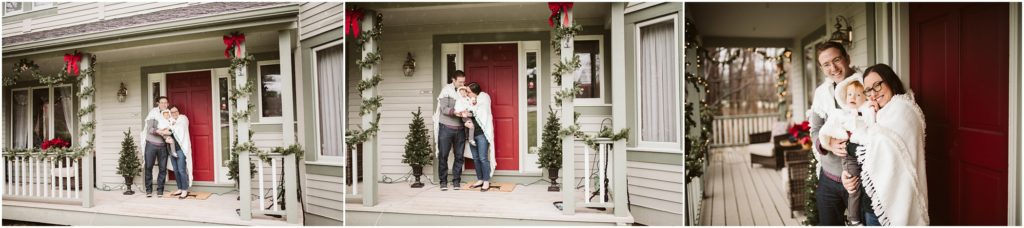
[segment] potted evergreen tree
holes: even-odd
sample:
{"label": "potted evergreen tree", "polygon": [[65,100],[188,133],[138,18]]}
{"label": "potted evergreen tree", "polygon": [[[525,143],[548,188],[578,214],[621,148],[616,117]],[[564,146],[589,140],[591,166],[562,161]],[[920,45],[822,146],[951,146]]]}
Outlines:
{"label": "potted evergreen tree", "polygon": [[409,127],[410,131],[406,138],[405,153],[404,152],[402,162],[408,164],[412,167],[415,179],[415,183],[410,186],[413,188],[421,188],[425,185],[420,182],[420,177],[423,173],[423,166],[431,163],[433,159],[433,155],[428,133],[424,120],[421,116],[421,108],[418,108],[417,112],[412,113],[413,115],[413,120]]}
{"label": "potted evergreen tree", "polygon": [[121,144],[122,149],[121,150],[117,169],[117,173],[123,177],[125,182],[126,190],[123,194],[126,195],[133,195],[134,193],[131,188],[134,178],[138,175],[141,170],[138,155],[138,148],[132,135],[130,129],[126,132],[124,132],[124,138]]}
{"label": "potted evergreen tree", "polygon": [[560,127],[560,119],[551,107],[549,107],[548,117],[544,126],[542,137],[542,144],[540,150],[538,163],[541,168],[546,168],[548,172],[548,176],[552,185],[548,187],[548,191],[560,191],[560,188],[557,182],[558,173],[562,165],[562,140],[559,135]]}

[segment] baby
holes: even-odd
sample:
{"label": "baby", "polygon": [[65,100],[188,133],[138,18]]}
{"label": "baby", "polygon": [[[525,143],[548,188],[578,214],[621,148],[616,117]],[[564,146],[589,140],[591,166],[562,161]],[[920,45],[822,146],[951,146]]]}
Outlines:
{"label": "baby", "polygon": [[[176,120],[172,116],[170,110],[164,110],[160,112],[164,118],[157,118],[157,129],[162,130],[160,131],[167,130],[171,130],[171,128],[174,124]],[[177,157],[173,136],[167,135],[168,136],[163,136],[166,143],[168,147],[169,153],[172,157]]]}
{"label": "baby", "polygon": [[[819,139],[823,148],[830,151],[834,140],[850,140],[850,133],[856,129],[874,121],[874,110],[871,108],[872,102],[866,100],[863,83],[850,77],[850,80],[845,80],[837,85],[836,90],[836,98],[843,106],[842,110],[832,112],[825,123],[820,130]],[[855,191],[849,194],[847,213],[848,220],[854,225],[861,225],[860,216],[860,193]],[[853,153],[848,153],[842,160],[843,171],[855,177],[859,176],[861,170],[857,162],[857,156]]]}
{"label": "baby", "polygon": [[[454,107],[454,113],[460,113],[464,111],[474,111],[476,104],[476,99],[468,96],[469,91],[469,87],[460,87],[458,91],[461,97],[456,98],[456,103]],[[462,117],[462,121],[466,124],[468,132],[467,132],[469,144],[474,147],[476,144],[474,140],[474,127],[472,118],[468,117]]]}

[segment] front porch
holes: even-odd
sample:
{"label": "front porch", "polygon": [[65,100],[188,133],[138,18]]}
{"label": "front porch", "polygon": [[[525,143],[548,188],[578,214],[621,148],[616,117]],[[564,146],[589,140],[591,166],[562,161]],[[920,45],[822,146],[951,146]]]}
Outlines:
{"label": "front porch", "polygon": [[[552,204],[563,199],[562,192],[547,192],[548,182],[539,182],[528,185],[519,185],[511,192],[501,192],[494,189],[487,192],[481,192],[477,189],[471,189],[440,191],[437,185],[428,184],[422,188],[409,188],[410,183],[401,182],[389,184],[378,184],[380,201],[375,206],[365,206],[356,200],[349,201],[346,205],[347,224],[357,225],[493,225],[514,223],[518,225],[621,225],[633,223],[632,215],[617,218],[611,209],[603,211],[578,206],[575,215],[565,215]],[[583,197],[583,190],[575,190],[577,197]],[[351,187],[348,187],[347,192],[351,192]]]}
{"label": "front porch", "polygon": [[14,200],[5,197],[3,204],[3,219],[38,222],[51,224],[96,226],[109,225],[138,225],[142,224],[159,225],[227,225],[254,226],[272,226],[293,225],[280,218],[254,214],[252,220],[244,220],[235,211],[238,207],[237,192],[221,194],[214,194],[205,200],[186,199],[182,200],[172,197],[156,198],[146,198],[144,194],[123,195],[121,191],[105,191],[93,190],[93,207],[84,207],[80,205]]}
{"label": "front porch", "polygon": [[799,211],[791,214],[784,177],[788,167],[780,171],[760,166],[753,166],[749,158],[752,149],[759,149],[749,146],[718,147],[710,151],[709,167],[703,179],[705,179],[704,192],[705,197],[702,210],[700,225],[707,226],[800,226],[805,217],[803,212]]}

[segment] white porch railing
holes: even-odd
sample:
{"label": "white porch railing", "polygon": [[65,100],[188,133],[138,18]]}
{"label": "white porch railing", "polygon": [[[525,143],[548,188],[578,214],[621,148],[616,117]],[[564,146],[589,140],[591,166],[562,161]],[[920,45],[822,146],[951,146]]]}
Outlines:
{"label": "white porch railing", "polygon": [[91,167],[92,158],[88,154],[80,159],[59,158],[54,155],[49,155],[42,157],[36,157],[25,154],[18,154],[3,157],[4,178],[2,190],[4,200],[63,202],[80,203],[85,207],[91,207],[91,184],[87,175],[91,175]]}
{"label": "white porch railing", "polygon": [[[597,146],[596,150],[586,145],[580,138],[574,141],[579,145],[583,145],[583,186],[584,194],[582,202],[579,206],[601,208],[616,209],[616,202],[620,200],[623,206],[626,199],[621,199],[613,197],[612,193],[618,192],[623,193],[626,191],[624,183],[620,185],[618,182],[623,182],[626,180],[613,180],[613,172],[625,172],[625,159],[619,160],[609,156],[612,154],[615,142],[608,138],[598,138],[594,140]],[[567,176],[563,181],[576,181]],[[593,182],[596,176],[597,187],[593,187]],[[577,189],[562,189],[562,191],[574,191]],[[570,199],[576,202],[576,196]],[[576,172],[573,170],[565,170],[568,172]],[[575,157],[576,156],[564,155],[563,156]],[[570,208],[563,208],[564,211]]]}
{"label": "white porch railing", "polygon": [[[277,154],[272,154],[268,155],[268,161],[264,161],[256,155],[250,154],[248,159],[240,159],[239,167],[249,167],[249,161],[255,162],[256,171],[256,175],[255,179],[258,198],[256,199],[258,207],[254,209],[248,206],[243,201],[241,213],[254,214],[277,215],[286,217],[287,223],[298,223],[301,205],[298,202],[298,187],[296,158],[294,154],[285,155]],[[283,179],[285,194],[283,198],[285,206],[283,210],[279,203],[282,199],[278,193],[281,188],[279,185]],[[242,184],[241,188],[250,188],[247,183],[251,184],[253,180],[241,179]]]}
{"label": "white porch railing", "polygon": [[779,114],[772,113],[772,114],[741,115],[723,116],[716,116],[712,124],[713,129],[712,146],[715,147],[739,145],[744,145],[749,144],[749,135],[753,133],[771,131],[773,126],[778,120]]}

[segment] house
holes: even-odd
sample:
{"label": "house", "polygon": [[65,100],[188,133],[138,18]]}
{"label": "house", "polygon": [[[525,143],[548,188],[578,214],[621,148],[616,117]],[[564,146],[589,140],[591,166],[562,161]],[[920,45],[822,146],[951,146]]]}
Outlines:
{"label": "house", "polygon": [[[346,222],[350,225],[444,225],[497,224],[598,225],[607,224],[682,225],[682,146],[682,51],[683,19],[681,3],[576,3],[566,10],[583,30],[564,41],[573,45],[551,46],[557,32],[545,21],[553,14],[547,3],[351,3],[350,9],[364,14],[358,21],[345,23],[358,25],[363,34],[381,35],[374,38],[348,38],[366,40],[361,49],[358,42],[349,42],[346,50],[347,130],[371,129],[379,113],[379,132],[346,152],[351,177],[346,186]],[[412,168],[401,161],[413,113],[421,108],[428,127],[436,126],[429,116],[436,111],[436,98],[455,70],[465,70],[468,82],[477,82],[492,97],[495,122],[495,158],[497,165],[492,181],[515,190],[479,192],[475,189],[442,192],[438,188],[437,162],[424,168],[423,188],[410,188]],[[614,130],[631,129],[623,140],[598,139],[593,150],[580,138],[569,136],[563,138],[563,151],[574,156],[564,156],[558,181],[561,191],[548,192],[548,172],[538,165],[538,152],[549,107],[556,109],[563,129],[572,125],[573,111],[580,113],[580,130],[593,136],[604,127]],[[580,70],[566,73],[562,78],[581,84],[581,92],[572,99],[566,99],[560,108],[554,104],[558,93],[572,88],[572,83],[554,83],[554,66],[574,55],[559,55],[557,51],[583,57]],[[463,184],[476,181],[473,169],[468,167],[462,174]],[[379,108],[365,108],[366,99],[382,97]],[[378,85],[360,90],[378,74],[382,77]],[[590,197],[592,192],[603,193],[609,197]],[[638,56],[654,56],[663,61],[653,61]],[[414,69],[410,70],[405,63],[415,61]],[[374,64],[373,57],[380,55],[382,60]],[[601,186],[599,180],[608,180],[609,184]]]}
{"label": "house", "polygon": [[[758,48],[783,48],[791,51],[792,59],[780,84],[788,93],[782,97],[788,104],[769,116],[767,124],[757,124],[756,119],[765,117],[718,115],[713,122],[699,121],[689,132],[704,127],[713,128],[712,151],[704,161],[716,162],[736,149],[726,144],[745,146],[749,134],[772,130],[773,122],[781,117],[783,125],[803,122],[812,101],[814,89],[827,79],[818,66],[815,44],[830,40],[842,41],[850,56],[851,65],[860,69],[879,63],[891,65],[907,89],[912,90],[915,100],[923,112],[926,124],[925,153],[929,213],[931,225],[1021,225],[1020,169],[1021,33],[1020,29],[1021,3],[890,3],[878,2],[848,3],[686,3],[687,17],[693,21],[697,39],[707,51]],[[768,225],[742,220],[750,212],[729,213],[731,209],[747,207],[718,204],[719,199],[742,201],[728,195],[730,190],[744,189],[732,184],[716,182],[723,177],[721,169],[704,169],[706,175],[687,183],[687,223],[709,225]],[[762,214],[785,217],[786,205],[777,212],[752,208],[752,217]],[[722,53],[710,53],[705,68],[719,63],[730,55]],[[696,104],[702,99],[717,96],[699,93],[688,93],[687,102]],[[788,198],[782,194],[771,197],[758,197],[750,203],[770,203],[772,198]],[[700,77],[708,77],[708,72],[696,67],[688,71]],[[688,55],[687,62],[696,62],[702,55]],[[725,101],[718,104],[742,104]],[[781,174],[775,182],[783,182]],[[700,108],[690,113],[701,113]]]}
{"label": "house", "polygon": [[[94,3],[80,2],[5,2],[3,21],[3,118],[4,148],[3,219],[66,225],[297,225],[342,225],[343,214],[340,148],[326,127],[331,120],[340,119],[331,101],[342,99],[340,82],[331,79],[341,76],[343,3],[201,3],[167,2]],[[123,195],[125,179],[116,173],[123,132],[130,131],[138,139],[144,119],[158,96],[167,96],[190,120],[194,182],[191,190],[209,195],[204,201],[143,197],[141,174],[133,179],[135,195]],[[44,140],[57,138],[72,142],[71,148],[84,148],[82,155],[27,155]],[[235,70],[231,51],[253,55],[254,61]],[[229,173],[232,161],[243,167],[252,165],[254,172],[239,172],[237,185]],[[271,150],[296,145],[305,153],[276,153]],[[245,38],[226,48],[227,38]],[[174,181],[166,182],[168,192],[175,189]],[[258,85],[246,92],[247,83]]]}

